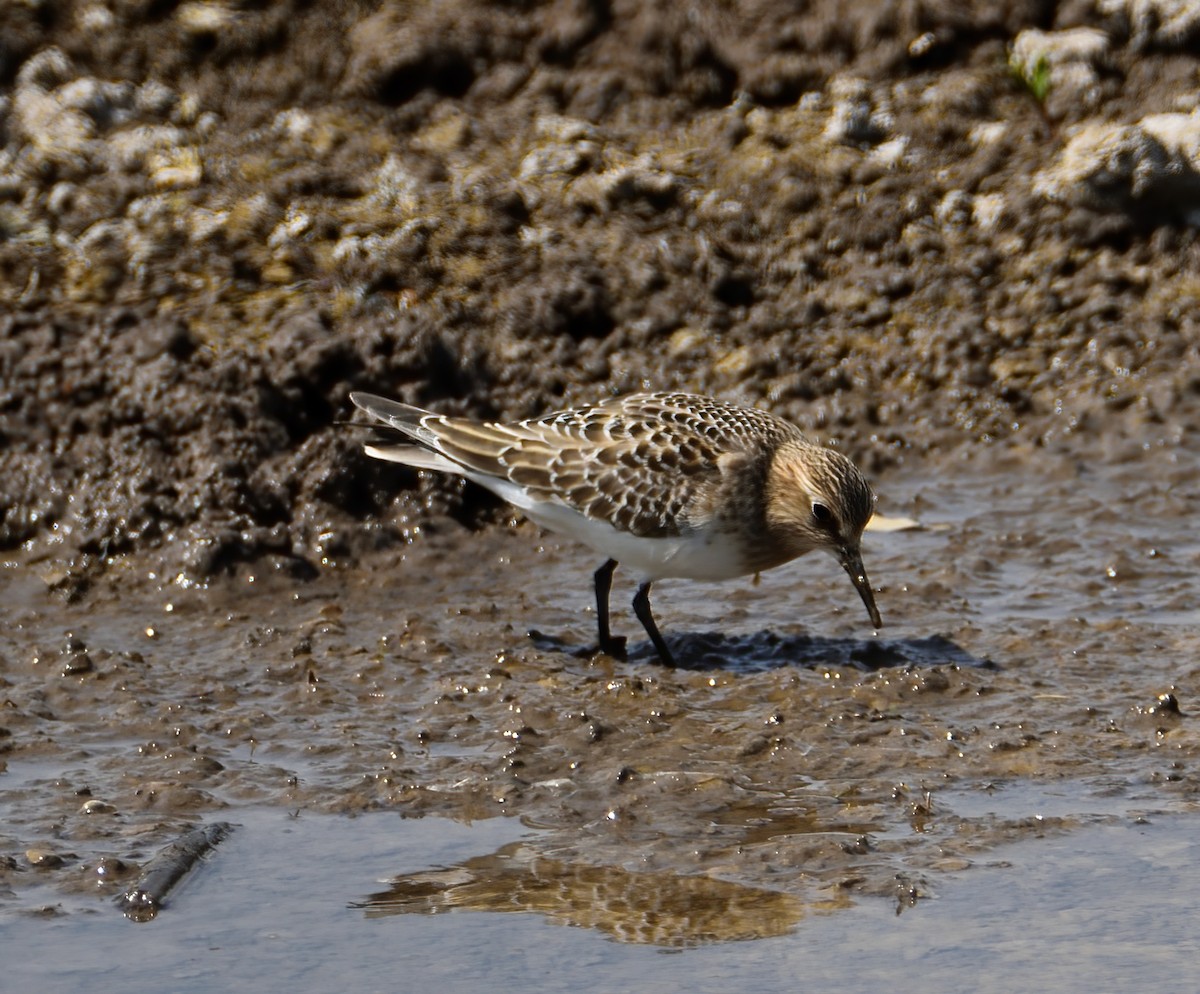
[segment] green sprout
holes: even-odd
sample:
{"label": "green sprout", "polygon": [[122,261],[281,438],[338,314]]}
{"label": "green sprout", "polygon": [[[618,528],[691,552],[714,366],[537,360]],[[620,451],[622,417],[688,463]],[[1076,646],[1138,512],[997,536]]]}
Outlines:
{"label": "green sprout", "polygon": [[1009,69],[1014,78],[1029,91],[1039,105],[1044,104],[1051,88],[1051,70],[1049,61],[1045,54],[1039,54],[1031,66],[1014,55],[1009,56]]}

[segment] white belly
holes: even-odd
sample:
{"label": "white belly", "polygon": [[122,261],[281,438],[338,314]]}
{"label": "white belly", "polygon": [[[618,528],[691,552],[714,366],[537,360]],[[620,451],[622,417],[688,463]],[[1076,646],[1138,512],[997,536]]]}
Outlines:
{"label": "white belly", "polygon": [[556,533],[573,537],[606,557],[613,559],[645,580],[680,578],[715,581],[731,579],[747,573],[740,547],[729,534],[724,532],[698,533],[683,537],[647,538],[620,531],[607,523],[587,518],[566,506],[550,503],[539,504],[521,509],[532,521]]}
{"label": "white belly", "polygon": [[646,580],[681,578],[710,581],[726,580],[749,574],[739,543],[727,532],[698,532],[685,537],[643,538],[617,529],[605,522],[589,518],[561,503],[534,500],[524,488],[506,479],[469,472],[440,455],[420,453],[425,462],[416,462],[406,453],[404,459],[386,452],[370,452],[377,456],[421,467],[455,472],[483,486],[519,509],[533,522],[555,533],[574,538]]}

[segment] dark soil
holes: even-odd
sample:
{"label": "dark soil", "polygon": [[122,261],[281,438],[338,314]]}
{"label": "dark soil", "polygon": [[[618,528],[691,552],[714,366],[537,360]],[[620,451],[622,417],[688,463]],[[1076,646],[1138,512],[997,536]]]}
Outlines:
{"label": "dark soil", "polygon": [[[5,788],[0,883],[7,889],[47,870],[60,889],[111,892],[198,819],[252,802],[353,812],[381,806],[466,819],[516,813],[554,831],[555,858],[612,866],[644,858],[663,874],[729,874],[772,887],[919,897],[940,858],[968,867],[974,852],[1046,827],[932,816],[927,790],[1013,778],[1076,777],[1144,805],[1194,810],[1197,548],[1194,431],[1200,411],[1200,257],[1193,202],[1140,193],[1143,173],[1099,170],[1108,187],[1047,193],[1073,135],[1200,107],[1192,27],[1103,14],[1087,2],[636,2],[41,2],[0,4],[0,549],[5,550],[0,676],[0,788]],[[661,625],[688,665],[666,672],[638,645],[628,662],[588,658],[591,563],[527,529],[504,531],[509,512],[476,489],[365,458],[347,394],[361,389],[476,417],[517,417],[641,388],[700,391],[771,408],[852,455],[878,487],[882,510],[952,522],[955,531],[875,538],[866,553],[890,639],[870,640],[852,589],[828,561],[717,593],[655,591]],[[1077,100],[1055,65],[1046,94],[1008,67],[1018,34],[1092,26],[1108,40]]]}
{"label": "dark soil", "polygon": [[[1085,111],[1068,105],[1055,121],[1006,67],[1006,46],[1022,29],[1099,25],[1115,37],[1095,118],[1124,121],[1175,107],[1192,62],[1168,50],[1134,50],[1125,24],[1100,19],[1087,4],[991,3],[648,5],[639,3],[125,4],[108,8],[53,1],[5,7],[0,58],[4,159],[0,161],[0,327],[0,545],[57,559],[76,585],[116,555],[151,552],[196,579],[268,557],[303,576],[409,533],[430,512],[476,521],[482,498],[370,464],[340,426],[354,387],[484,416],[520,416],[637,387],[681,387],[759,402],[842,444],[875,472],[904,452],[1172,422],[1200,398],[1195,235],[1189,226],[1128,211],[1104,214],[1043,199],[1031,187]],[[975,198],[999,195],[992,225],[971,220]],[[995,141],[973,141],[973,128],[997,123]],[[852,123],[831,137],[825,129],[843,109]],[[384,534],[362,526],[383,515],[393,521]],[[883,157],[879,147],[899,137],[903,154]]]}

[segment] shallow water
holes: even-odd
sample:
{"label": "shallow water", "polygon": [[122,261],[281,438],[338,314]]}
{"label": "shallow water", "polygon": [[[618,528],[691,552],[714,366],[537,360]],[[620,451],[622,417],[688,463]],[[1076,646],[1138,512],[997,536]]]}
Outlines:
{"label": "shallow water", "polygon": [[[242,824],[220,853],[179,891],[171,909],[151,925],[134,926],[102,906],[76,901],[68,914],[6,917],[0,937],[7,981],[15,991],[200,991],[450,989],[464,992],[497,990],[723,991],[731,984],[762,991],[794,990],[799,976],[813,990],[1053,990],[1062,992],[1141,989],[1150,980],[1161,990],[1188,990],[1198,946],[1194,931],[1195,895],[1200,887],[1200,851],[1188,817],[1108,818],[1059,837],[1032,836],[1001,848],[971,871],[943,873],[936,898],[900,912],[885,902],[798,910],[771,935],[752,942],[709,942],[665,954],[645,937],[657,923],[652,911],[622,902],[619,873],[584,895],[565,882],[537,878],[534,866],[519,860],[521,846],[537,847],[538,834],[507,818],[465,825],[436,818],[405,820],[384,812],[347,820],[254,808],[241,811]],[[451,880],[462,896],[471,886],[471,871],[491,863],[516,887],[470,901],[432,895],[405,908],[362,905],[394,880]]]}
{"label": "shallow water", "polygon": [[[633,585],[617,571],[613,626],[632,637],[629,661],[592,657],[591,559],[575,547],[530,529],[440,533],[363,569],[335,569],[309,585],[250,573],[206,590],[164,583],[130,566],[114,568],[114,585],[69,605],[46,593],[35,565],[12,565],[0,580],[9,625],[1,636],[0,943],[74,945],[62,958],[21,961],[23,988],[75,989],[92,943],[144,961],[176,990],[207,989],[235,963],[246,988],[291,976],[300,990],[359,969],[363,989],[390,987],[396,975],[470,989],[503,980],[530,989],[676,989],[683,968],[690,989],[779,988],[799,975],[819,986],[959,986],[1032,987],[1038,964],[1063,964],[1056,990],[1122,987],[1112,977],[1178,978],[1195,941],[1179,923],[1195,917],[1196,731],[1193,713],[1200,658],[1196,454],[1178,440],[1093,455],[981,449],[938,466],[903,466],[878,482],[882,511],[919,518],[927,530],[869,535],[864,552],[887,628],[873,636],[855,592],[832,559],[813,557],[740,584],[661,583],[653,592],[657,618],[683,666],[661,668],[627,608]],[[111,901],[155,852],[197,823],[241,824],[152,924],[127,923]],[[1145,948],[1146,920],[1158,922],[1153,955]]]}

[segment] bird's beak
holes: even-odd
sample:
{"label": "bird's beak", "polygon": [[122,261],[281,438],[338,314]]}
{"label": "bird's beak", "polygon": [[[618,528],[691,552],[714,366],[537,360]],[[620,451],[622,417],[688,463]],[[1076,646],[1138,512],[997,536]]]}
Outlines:
{"label": "bird's beak", "polygon": [[858,591],[867,610],[874,628],[878,629],[882,627],[882,621],[874,599],[874,594],[861,559],[861,552],[856,548],[844,547],[839,550],[838,557],[840,564],[847,573],[855,587]]}

